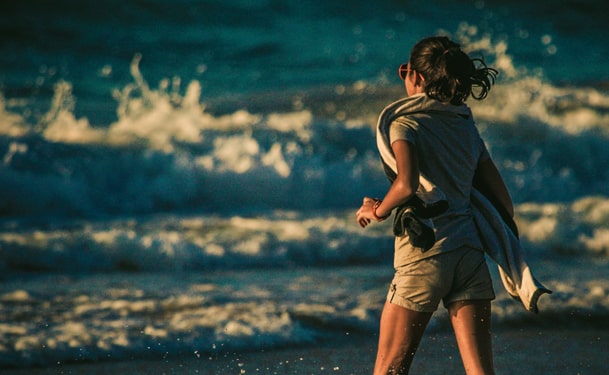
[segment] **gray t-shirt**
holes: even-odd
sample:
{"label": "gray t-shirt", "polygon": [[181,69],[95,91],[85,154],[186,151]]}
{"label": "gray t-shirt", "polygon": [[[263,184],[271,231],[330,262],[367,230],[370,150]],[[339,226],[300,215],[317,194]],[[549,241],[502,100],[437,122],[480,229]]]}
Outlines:
{"label": "gray t-shirt", "polygon": [[426,252],[412,246],[407,236],[396,237],[394,266],[398,268],[403,265],[443,252],[451,251],[464,246],[482,249],[470,209],[470,197],[474,174],[479,162],[489,158],[489,153],[474,123],[470,109],[466,106],[443,105],[436,101],[431,111],[424,111],[399,117],[392,122],[390,128],[390,141],[405,140],[416,147],[420,172],[444,192],[449,204],[448,211],[433,219],[436,232],[436,244]]}

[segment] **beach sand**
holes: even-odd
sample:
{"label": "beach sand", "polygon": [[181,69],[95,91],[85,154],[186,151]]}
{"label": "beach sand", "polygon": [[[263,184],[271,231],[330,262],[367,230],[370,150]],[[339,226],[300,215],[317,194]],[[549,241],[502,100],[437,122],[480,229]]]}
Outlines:
{"label": "beach sand", "polygon": [[[376,335],[359,335],[341,337],[313,346],[269,349],[255,352],[203,354],[140,360],[106,361],[91,363],[59,364],[53,367],[41,369],[25,369],[3,370],[1,374],[26,374],[30,375],[57,374],[207,374],[371,374],[376,351]],[[501,330],[494,333],[494,349],[497,374],[604,374],[609,368],[609,329],[584,328],[584,329],[552,327],[537,328],[528,326]],[[443,330],[426,334],[413,364],[411,374],[464,374],[452,332]]]}

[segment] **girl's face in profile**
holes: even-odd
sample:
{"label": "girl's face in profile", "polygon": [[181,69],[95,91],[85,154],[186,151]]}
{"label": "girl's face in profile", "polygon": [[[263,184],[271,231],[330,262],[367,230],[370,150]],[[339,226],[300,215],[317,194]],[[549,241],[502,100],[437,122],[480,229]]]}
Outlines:
{"label": "girl's face in profile", "polygon": [[411,96],[423,92],[423,80],[421,76],[414,70],[410,68],[410,63],[400,65],[398,72],[400,77],[404,82],[407,96]]}

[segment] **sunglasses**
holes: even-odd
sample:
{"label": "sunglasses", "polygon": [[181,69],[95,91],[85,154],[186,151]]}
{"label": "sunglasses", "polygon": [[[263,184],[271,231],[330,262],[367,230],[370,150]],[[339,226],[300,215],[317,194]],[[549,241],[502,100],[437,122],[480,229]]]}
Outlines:
{"label": "sunglasses", "polygon": [[401,64],[398,69],[398,74],[401,80],[405,80],[409,72],[410,72],[414,70],[409,68],[407,63],[403,63],[405,64]]}

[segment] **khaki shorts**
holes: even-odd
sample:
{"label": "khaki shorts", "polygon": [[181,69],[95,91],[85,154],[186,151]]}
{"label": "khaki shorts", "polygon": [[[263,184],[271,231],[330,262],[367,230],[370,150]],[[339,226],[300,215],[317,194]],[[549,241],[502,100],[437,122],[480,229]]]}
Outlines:
{"label": "khaki shorts", "polygon": [[396,270],[387,298],[389,302],[418,312],[434,312],[438,307],[441,300],[445,307],[456,301],[475,300],[491,300],[495,298],[491,277],[485,259],[484,252],[466,247],[436,255],[414,262]]}

